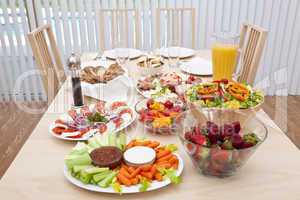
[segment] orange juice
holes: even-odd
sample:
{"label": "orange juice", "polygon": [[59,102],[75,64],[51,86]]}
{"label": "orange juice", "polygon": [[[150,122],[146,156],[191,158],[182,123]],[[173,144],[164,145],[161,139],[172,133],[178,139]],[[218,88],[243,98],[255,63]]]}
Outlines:
{"label": "orange juice", "polygon": [[234,72],[236,66],[237,60],[238,50],[238,46],[233,44],[228,44],[216,43],[212,48],[212,53],[213,73],[213,80],[219,80],[224,78],[230,80],[232,79],[232,75]]}

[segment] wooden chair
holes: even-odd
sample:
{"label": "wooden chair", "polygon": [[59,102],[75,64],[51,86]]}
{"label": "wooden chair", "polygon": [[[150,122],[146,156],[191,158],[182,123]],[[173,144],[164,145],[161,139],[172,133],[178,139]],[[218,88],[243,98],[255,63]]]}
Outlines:
{"label": "wooden chair", "polygon": [[157,8],[156,13],[156,44],[157,48],[161,48],[161,23],[162,21],[165,25],[166,32],[167,34],[167,38],[172,38],[172,37],[177,39],[179,43],[178,45],[183,46],[183,40],[184,36],[182,31],[184,28],[184,15],[190,13],[191,18],[192,19],[188,21],[188,25],[189,23],[191,27],[191,33],[189,36],[191,39],[191,47],[195,49],[195,8]]}
{"label": "wooden chair", "polygon": [[40,27],[34,30],[27,35],[29,42],[30,43],[35,60],[40,71],[44,87],[47,94],[48,100],[51,101],[55,96],[63,82],[67,79],[64,70],[64,69],[57,45],[54,36],[51,26],[48,24]]}
{"label": "wooden chair", "polygon": [[255,80],[255,78],[259,64],[262,54],[266,39],[267,33],[267,31],[260,27],[254,25],[248,24],[243,24],[241,31],[239,45],[240,50],[241,48],[240,63],[240,72],[236,75],[238,76],[237,80],[240,82],[244,81],[252,85]]}
{"label": "wooden chair", "polygon": [[[97,12],[97,16],[99,20],[97,24],[99,32],[99,43],[101,51],[105,51],[105,42],[109,36],[111,44],[111,47],[114,48],[118,46],[118,37],[120,36],[126,40],[124,46],[129,47],[129,43],[128,39],[129,33],[129,27],[133,27],[132,35],[134,35],[132,39],[133,41],[133,48],[140,48],[140,17],[139,13],[137,9],[98,9]],[[110,27],[110,30],[104,30],[104,27]],[[106,33],[108,33],[111,35],[106,36]],[[108,23],[108,26],[105,26],[105,23]],[[109,20],[105,20],[107,16]]]}

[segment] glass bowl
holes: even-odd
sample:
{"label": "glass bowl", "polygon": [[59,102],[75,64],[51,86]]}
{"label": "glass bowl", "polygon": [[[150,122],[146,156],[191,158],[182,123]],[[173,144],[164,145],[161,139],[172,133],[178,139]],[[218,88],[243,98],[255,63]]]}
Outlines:
{"label": "glass bowl", "polygon": [[[176,124],[180,118],[181,113],[179,114],[175,117],[171,117],[171,124],[166,126],[156,127],[153,124],[153,117],[143,115],[143,112],[146,108],[147,110],[147,101],[150,99],[144,99],[136,103],[135,107],[135,111],[139,114],[139,120],[143,123],[144,127],[148,132],[163,135],[170,135],[176,133],[178,127]],[[186,105],[182,104],[182,107],[185,111],[185,106]]]}
{"label": "glass bowl", "polygon": [[[222,177],[230,176],[237,172],[239,168],[241,168],[256,150],[265,140],[268,134],[266,126],[255,116],[249,116],[237,111],[231,110],[223,110],[203,109],[201,115],[194,115],[190,110],[182,113],[178,122],[178,135],[185,150],[191,159],[196,169],[202,174],[207,175]],[[196,126],[200,128],[207,127],[207,122],[213,122],[220,127],[218,133],[218,137],[221,137],[220,133],[225,129],[223,124],[230,124],[238,121],[240,122],[240,135],[242,136],[248,133],[255,133],[259,140],[259,141],[256,145],[246,148],[245,147],[237,149],[238,148],[225,149],[219,145],[199,144],[185,138],[185,133],[191,130],[191,128]]]}

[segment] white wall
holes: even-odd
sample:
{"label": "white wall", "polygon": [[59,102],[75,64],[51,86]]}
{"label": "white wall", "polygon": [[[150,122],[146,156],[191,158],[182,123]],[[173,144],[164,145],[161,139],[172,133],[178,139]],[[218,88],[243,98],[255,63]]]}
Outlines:
{"label": "white wall", "polygon": [[[98,51],[99,47],[94,10],[98,8],[137,8],[143,11],[142,18],[143,25],[141,33],[143,50],[154,48],[155,36],[155,20],[153,11],[158,7],[194,7],[196,11],[196,49],[210,48],[210,33],[218,31],[230,31],[234,33],[239,33],[242,22],[248,22],[256,24],[269,30],[266,46],[260,68],[257,74],[256,83],[270,95],[286,93],[288,88],[289,94],[300,94],[300,67],[295,67],[300,65],[299,51],[300,43],[300,19],[299,0],[139,0],[88,0],[84,1],[75,0],[69,5],[67,0],[44,0],[40,1],[24,0],[16,0],[22,9],[25,1],[30,13],[28,21],[23,16],[14,18],[14,12],[10,13],[10,9],[15,10],[15,0],[10,0],[10,4],[6,6],[6,1],[0,0],[0,24],[5,24],[0,26],[0,62],[1,66],[0,81],[0,93],[4,100],[8,100],[16,79],[23,72],[34,68],[28,44],[24,46],[25,42],[24,34],[28,33],[29,21],[32,27],[36,26],[32,10],[35,8],[38,25],[50,22],[55,30],[58,44],[65,58],[72,52]],[[24,87],[18,92],[20,97],[24,94],[27,99],[43,97],[40,78],[24,81]],[[18,59],[6,59],[10,56],[18,55]],[[13,43],[18,46],[13,48]],[[188,19],[185,24],[189,24]]]}

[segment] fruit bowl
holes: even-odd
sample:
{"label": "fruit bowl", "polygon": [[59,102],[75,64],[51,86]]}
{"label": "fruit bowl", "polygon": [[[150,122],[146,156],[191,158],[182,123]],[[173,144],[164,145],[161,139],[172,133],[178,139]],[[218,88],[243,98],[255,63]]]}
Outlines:
{"label": "fruit bowl", "polygon": [[237,172],[239,168],[241,168],[261,144],[264,142],[267,137],[267,128],[260,120],[255,117],[250,118],[246,115],[240,112],[231,110],[216,110],[208,109],[206,110],[202,110],[202,116],[195,117],[190,110],[182,113],[178,122],[178,135],[185,150],[190,157],[196,169],[204,175],[208,175],[222,177],[230,176]]}
{"label": "fruit bowl", "polygon": [[177,129],[177,124],[176,126],[176,122],[181,119],[179,117],[184,110],[185,112],[185,104],[181,100],[175,99],[167,99],[163,101],[158,101],[151,99],[143,99],[136,104],[135,107],[136,112],[139,114],[139,120],[143,123],[145,128],[148,132],[158,134],[165,135],[169,135],[175,133]]}

